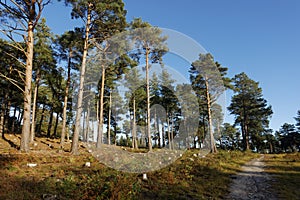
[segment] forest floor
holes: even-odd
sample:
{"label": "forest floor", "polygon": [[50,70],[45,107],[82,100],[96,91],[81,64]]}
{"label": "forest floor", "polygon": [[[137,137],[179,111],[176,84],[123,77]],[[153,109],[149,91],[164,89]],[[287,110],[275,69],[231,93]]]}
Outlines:
{"label": "forest floor", "polygon": [[[59,151],[59,139],[36,138],[29,153],[19,153],[18,148],[20,141],[20,135],[5,134],[5,140],[0,138],[0,199],[6,200],[17,199],[41,199],[52,200],[59,199],[63,200],[72,199],[162,199],[225,199],[231,195],[235,195],[234,183],[246,176],[243,171],[248,171],[255,167],[257,171],[248,176],[261,177],[261,182],[268,181],[267,186],[262,189],[258,183],[253,183],[260,191],[269,193],[273,187],[277,192],[279,199],[297,199],[300,195],[297,188],[300,184],[300,154],[266,155],[262,157],[258,154],[235,151],[221,151],[216,154],[210,154],[198,157],[199,150],[189,150],[173,163],[159,170],[147,173],[148,180],[143,180],[142,174],[121,172],[101,164],[85,147],[84,143],[80,143],[80,154],[76,156],[69,154],[70,143],[66,143],[64,152]],[[258,196],[251,196],[255,199],[262,199]],[[271,176],[273,181],[269,181]],[[239,185],[244,183],[239,181]]]}

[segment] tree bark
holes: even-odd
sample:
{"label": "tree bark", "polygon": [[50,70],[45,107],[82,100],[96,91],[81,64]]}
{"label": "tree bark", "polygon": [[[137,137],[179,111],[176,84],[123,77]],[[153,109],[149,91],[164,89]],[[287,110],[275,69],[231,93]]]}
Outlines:
{"label": "tree bark", "polygon": [[38,126],[36,127],[37,133],[41,133],[41,129],[44,117],[45,111],[45,104],[43,104],[43,107],[40,120]]}
{"label": "tree bark", "polygon": [[149,75],[149,49],[147,46],[145,55],[146,59],[146,84],[147,102],[147,130],[148,142],[148,146],[150,153],[152,150],[152,145],[151,130],[151,126],[150,109],[150,92]]}
{"label": "tree bark", "polygon": [[89,131],[90,127],[89,123],[90,121],[90,99],[88,102],[88,105],[86,117],[86,123],[85,123],[86,125],[84,137],[84,141],[87,142],[89,141],[89,135],[90,129]]}
{"label": "tree bark", "polygon": [[0,137],[4,137],[4,123],[5,119],[4,121],[5,107],[5,103],[4,98],[3,96],[1,105],[0,118]]}
{"label": "tree bark", "polygon": [[100,94],[99,99],[99,114],[98,131],[98,135],[97,139],[96,148],[100,148],[103,141],[103,110],[104,106],[103,103],[104,97],[104,93],[105,75],[105,67],[106,66],[102,65],[101,86]]}
{"label": "tree bark", "polygon": [[67,79],[65,91],[64,101],[62,122],[61,139],[60,143],[60,147],[62,150],[65,142],[66,120],[67,122],[67,105],[68,101],[69,89],[71,81],[71,65],[72,51],[70,48],[68,62]]}
{"label": "tree bark", "polygon": [[50,138],[51,137],[51,133],[53,118],[53,114],[54,110],[53,112],[53,107],[52,105],[50,112],[50,117],[47,130],[47,137]]}
{"label": "tree bark", "polygon": [[167,112],[167,123],[168,131],[167,129],[168,133],[168,142],[169,148],[171,151],[172,147],[171,143],[170,128],[170,124],[169,115]]}
{"label": "tree bark", "polygon": [[57,135],[57,130],[59,119],[59,113],[57,113],[56,118],[54,129],[54,133],[53,134],[55,137],[56,139]]}
{"label": "tree bark", "polygon": [[34,141],[35,133],[36,116],[36,105],[38,93],[38,89],[40,80],[40,70],[38,67],[37,71],[36,84],[35,82],[34,93],[32,109],[32,120],[31,127],[30,142],[33,142]]}
{"label": "tree bark", "polygon": [[80,83],[78,95],[78,103],[76,111],[77,111],[76,114],[75,127],[73,135],[71,148],[71,152],[73,155],[77,155],[78,153],[78,141],[79,137],[80,121],[83,108],[82,109],[83,93],[84,89],[83,87],[84,83],[84,79],[86,67],[86,63],[88,47],[89,37],[90,28],[91,18],[91,10],[93,6],[93,4],[91,3],[89,3],[86,26],[85,34],[84,47],[82,61],[81,69],[80,74]]}
{"label": "tree bark", "polygon": [[208,127],[210,138],[210,149],[211,153],[216,153],[217,151],[217,149],[215,143],[212,126],[211,108],[211,101],[209,91],[209,84],[207,78],[205,78],[206,93],[207,105],[208,119],[209,127]]}
{"label": "tree bark", "polygon": [[133,139],[133,143],[134,149],[138,149],[137,133],[136,132],[136,100],[134,96],[133,101],[133,122],[132,127]]}
{"label": "tree bark", "polygon": [[108,125],[107,131],[108,139],[108,145],[112,144],[111,143],[110,133],[111,131],[111,108],[112,102],[111,91],[109,94],[109,105],[108,122],[107,126]]}
{"label": "tree bark", "polygon": [[161,138],[160,134],[159,121],[159,117],[156,116],[157,131],[158,135],[158,148],[161,148]]}
{"label": "tree bark", "polygon": [[24,106],[23,123],[21,136],[20,149],[23,152],[28,152],[29,150],[29,137],[30,133],[31,113],[31,96],[32,92],[31,89],[32,73],[33,53],[34,40],[33,33],[33,22],[29,20],[28,25],[28,29],[27,33],[28,33],[27,41],[26,64],[25,78],[24,97]]}

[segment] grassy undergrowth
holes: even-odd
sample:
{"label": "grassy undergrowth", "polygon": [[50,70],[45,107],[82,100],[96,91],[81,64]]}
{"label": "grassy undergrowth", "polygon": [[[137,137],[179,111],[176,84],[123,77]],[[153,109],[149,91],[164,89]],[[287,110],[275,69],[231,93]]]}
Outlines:
{"label": "grassy undergrowth", "polygon": [[[0,199],[42,199],[43,195],[56,196],[56,199],[167,199],[219,199],[228,193],[228,187],[231,180],[231,175],[236,173],[242,164],[251,159],[258,156],[257,154],[246,153],[235,151],[221,151],[217,154],[210,154],[204,157],[197,157],[198,150],[189,150],[174,163],[158,171],[151,172],[147,173],[148,179],[147,181],[142,180],[142,174],[123,173],[107,167],[102,164],[89,154],[87,150],[81,147],[79,156],[70,155],[68,152],[58,153],[58,141],[42,138],[38,138],[36,144],[31,152],[27,154],[21,154],[15,149],[7,145],[7,141],[0,140]],[[28,163],[35,163],[37,166],[29,168]],[[11,137],[10,140],[18,143],[18,139]],[[85,162],[90,162],[92,167],[86,167]]]}
{"label": "grassy undergrowth", "polygon": [[275,179],[272,183],[272,188],[277,192],[279,199],[299,199],[300,197],[300,192],[299,188],[300,184],[300,153],[294,153],[292,154],[283,154],[269,155],[265,156],[265,160],[264,160],[267,166],[266,168],[266,172],[268,172],[273,175],[274,179]]}

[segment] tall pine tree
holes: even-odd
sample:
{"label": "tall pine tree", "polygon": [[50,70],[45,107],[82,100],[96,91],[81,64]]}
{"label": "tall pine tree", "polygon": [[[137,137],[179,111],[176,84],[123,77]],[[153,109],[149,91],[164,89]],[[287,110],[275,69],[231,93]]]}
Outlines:
{"label": "tall pine tree", "polygon": [[234,90],[235,94],[232,98],[230,106],[228,108],[231,114],[235,115],[235,124],[240,125],[243,139],[244,150],[250,150],[250,140],[256,136],[263,134],[268,132],[269,120],[273,112],[271,106],[267,106],[267,101],[263,98],[262,91],[263,90],[259,87],[259,83],[252,80],[244,73],[239,73],[241,74],[236,75],[232,80],[234,84]]}

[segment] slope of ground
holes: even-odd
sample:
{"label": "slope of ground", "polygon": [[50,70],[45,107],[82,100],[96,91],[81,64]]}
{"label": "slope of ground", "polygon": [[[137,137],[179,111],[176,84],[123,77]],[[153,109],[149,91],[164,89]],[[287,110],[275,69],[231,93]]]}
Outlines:
{"label": "slope of ground", "polygon": [[[79,199],[223,199],[229,191],[229,186],[232,181],[233,175],[239,172],[241,166],[248,161],[259,156],[255,154],[231,151],[222,151],[216,154],[199,157],[197,150],[189,150],[174,163],[160,170],[147,173],[148,180],[144,181],[141,174],[123,173],[107,167],[102,164],[97,160],[85,149],[83,144],[80,144],[80,155],[76,156],[71,155],[67,150],[71,147],[67,144],[64,152],[59,152],[59,144],[58,140],[42,138],[37,138],[29,154],[19,153],[17,149],[20,139],[18,135],[6,135],[6,140],[0,139],[0,199]],[[85,166],[88,161],[91,166]]]}

